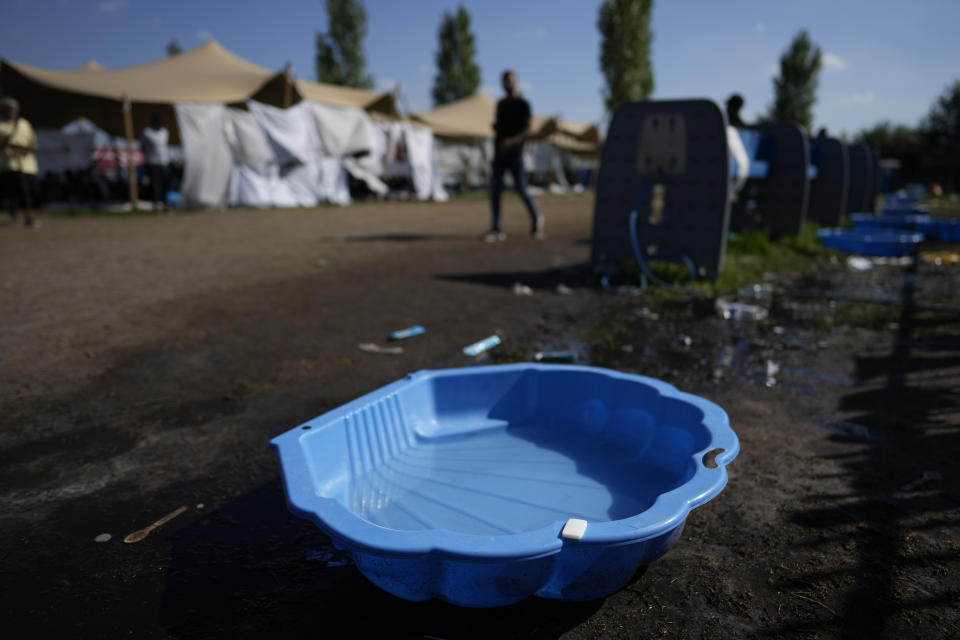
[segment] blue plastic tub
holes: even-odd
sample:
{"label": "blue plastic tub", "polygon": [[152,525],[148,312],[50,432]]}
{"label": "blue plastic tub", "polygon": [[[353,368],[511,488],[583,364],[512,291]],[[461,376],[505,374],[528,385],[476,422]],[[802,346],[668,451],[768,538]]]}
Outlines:
{"label": "blue plastic tub", "polygon": [[323,529],[369,580],[390,593],[414,601],[438,598],[458,605],[484,607],[506,605],[534,595],[558,599],[584,600],[603,597],[626,585],[638,568],[665,553],[678,539],[689,511],[716,496],[727,483],[726,465],[735,458],[740,446],[722,408],[654,379],[591,367],[527,363],[414,373],[275,438],[289,509]]}
{"label": "blue plastic tub", "polygon": [[838,229],[821,229],[816,232],[824,247],[849,253],[856,253],[867,256],[902,256],[913,250],[925,238],[922,233],[899,230],[861,228],[857,229]]}
{"label": "blue plastic tub", "polygon": [[932,238],[941,242],[954,243],[960,242],[960,220],[952,219],[933,219],[929,225],[929,234]]}
{"label": "blue plastic tub", "polygon": [[882,215],[918,215],[929,214],[931,208],[927,205],[917,204],[885,204],[882,209]]}
{"label": "blue plastic tub", "polygon": [[927,214],[892,214],[876,215],[868,213],[854,213],[849,217],[855,229],[887,229],[924,231],[929,228],[933,219]]}

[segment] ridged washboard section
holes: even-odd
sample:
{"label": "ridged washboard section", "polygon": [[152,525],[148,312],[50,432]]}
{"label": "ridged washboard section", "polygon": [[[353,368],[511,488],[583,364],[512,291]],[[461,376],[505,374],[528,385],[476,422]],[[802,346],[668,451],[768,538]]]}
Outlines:
{"label": "ridged washboard section", "polygon": [[414,434],[405,427],[402,410],[397,394],[391,394],[346,416],[344,420],[352,478],[357,479],[381,467],[411,446],[414,442]]}

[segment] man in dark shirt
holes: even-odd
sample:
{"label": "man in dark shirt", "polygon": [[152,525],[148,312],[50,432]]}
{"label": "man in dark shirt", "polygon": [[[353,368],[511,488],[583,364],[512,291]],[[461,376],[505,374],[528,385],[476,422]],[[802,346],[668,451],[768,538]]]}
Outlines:
{"label": "man in dark shirt", "polygon": [[740,94],[734,93],[728,99],[726,103],[726,109],[728,120],[728,125],[735,127],[743,127],[747,126],[743,121],[740,115],[740,111],[745,103],[744,99]]}
{"label": "man in dark shirt", "polygon": [[531,235],[539,240],[545,237],[543,232],[544,220],[526,189],[526,175],[523,165],[522,151],[524,142],[530,135],[531,109],[529,103],[517,93],[517,80],[514,72],[507,70],[502,75],[502,86],[507,95],[497,103],[494,148],[494,159],[492,165],[491,202],[492,221],[491,230],[482,237],[487,242],[501,241],[506,238],[501,225],[500,206],[504,174],[508,170],[513,178],[514,184],[531,217]]}

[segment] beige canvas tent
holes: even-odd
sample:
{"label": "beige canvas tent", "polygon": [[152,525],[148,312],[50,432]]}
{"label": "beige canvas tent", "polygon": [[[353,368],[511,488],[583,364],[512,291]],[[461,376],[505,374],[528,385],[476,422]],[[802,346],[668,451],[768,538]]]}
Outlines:
{"label": "beige canvas tent", "polygon": [[[437,137],[447,142],[460,143],[473,143],[494,137],[493,124],[495,118],[496,102],[481,92],[471,96],[412,116],[413,120],[423,123],[432,129]],[[550,143],[562,149],[587,154],[596,154],[599,150],[601,139],[598,128],[593,124],[572,122],[545,116],[534,116],[531,120],[533,139]]]}
{"label": "beige canvas tent", "polygon": [[51,70],[6,60],[0,62],[0,92],[20,100],[22,113],[37,127],[60,127],[82,116],[112,135],[123,136],[126,132],[123,103],[129,101],[133,130],[140,131],[155,113],[164,115],[174,141],[178,140],[172,104],[190,102],[240,104],[251,98],[278,106],[287,106],[304,98],[338,106],[352,106],[397,114],[392,94],[340,87],[292,79],[284,72],[277,73],[240,58],[213,41],[180,54],[148,63],[107,71],[95,63],[88,63],[73,71]]}

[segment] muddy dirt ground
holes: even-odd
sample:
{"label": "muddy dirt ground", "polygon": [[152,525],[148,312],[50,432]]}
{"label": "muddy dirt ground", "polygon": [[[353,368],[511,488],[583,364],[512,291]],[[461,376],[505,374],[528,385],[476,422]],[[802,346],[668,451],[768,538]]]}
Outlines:
{"label": "muddy dirt ground", "polygon": [[[851,271],[841,258],[800,279],[768,275],[769,290],[741,292],[740,298],[770,310],[766,320],[723,320],[708,297],[653,293],[637,298],[615,297],[596,288],[587,269],[592,198],[543,198],[549,239],[529,241],[518,201],[507,204],[508,242],[489,246],[476,240],[487,223],[486,202],[468,199],[442,204],[392,203],[301,211],[239,211],[133,217],[49,217],[40,231],[0,225],[0,559],[0,611],[11,637],[257,638],[261,637],[566,638],[909,638],[960,637],[960,483],[955,465],[960,440],[960,268],[919,263]],[[678,546],[637,575],[629,586],[602,601],[577,603],[533,599],[497,610],[468,610],[438,602],[408,603],[377,590],[350,565],[329,560],[330,542],[314,525],[288,514],[269,438],[413,370],[473,364],[459,349],[499,329],[505,336],[492,361],[527,359],[536,348],[577,348],[587,363],[656,376],[724,406],[742,443],[725,492],[690,515]],[[355,346],[417,322],[428,328],[401,356],[368,356]],[[183,505],[187,510],[137,544],[121,539]],[[533,296],[514,295],[516,281],[532,287]],[[890,304],[848,302],[863,297],[881,298]]]}

